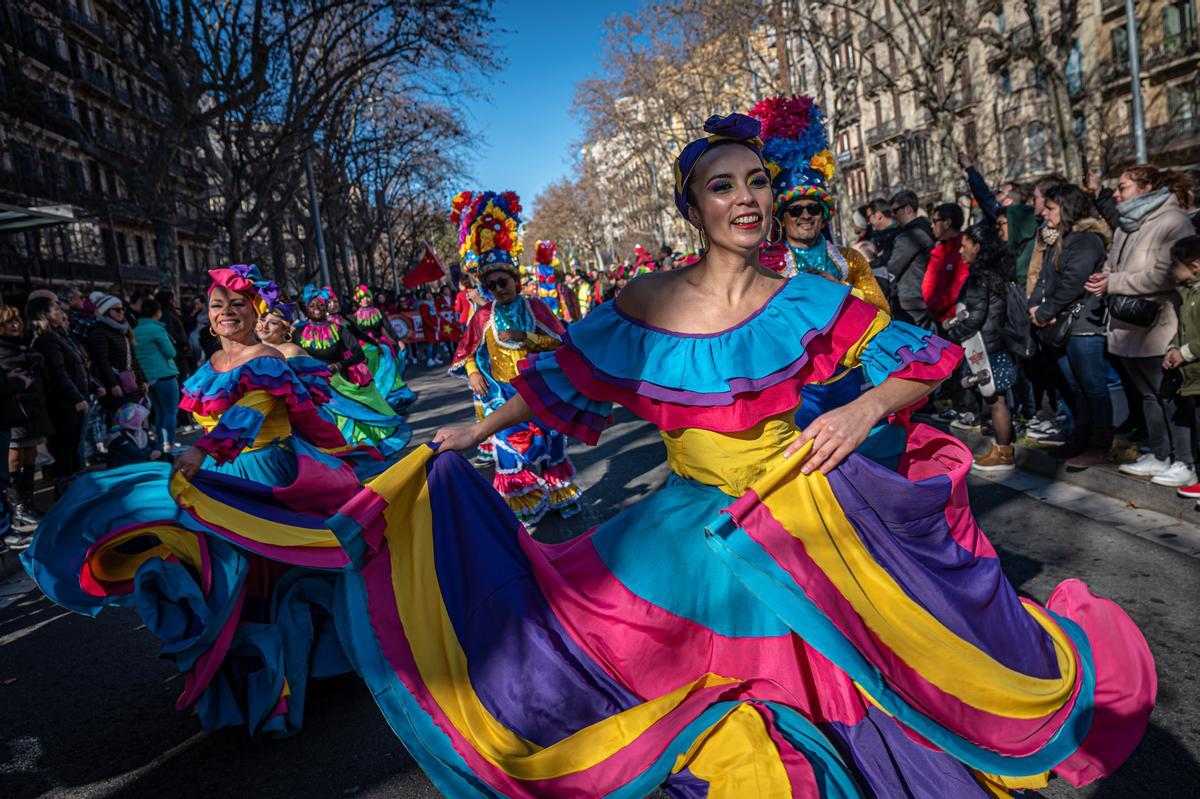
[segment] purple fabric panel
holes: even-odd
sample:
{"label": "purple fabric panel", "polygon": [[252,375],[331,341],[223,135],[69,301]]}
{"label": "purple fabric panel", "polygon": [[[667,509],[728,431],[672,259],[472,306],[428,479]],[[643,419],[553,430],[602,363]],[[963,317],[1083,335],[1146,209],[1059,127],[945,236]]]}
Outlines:
{"label": "purple fabric panel", "polygon": [[547,747],[580,729],[634,706],[640,700],[611,679],[565,632],[545,600],[516,537],[526,534],[503,500],[479,474],[457,454],[449,453],[434,457],[427,467],[437,577],[448,614],[468,661],[472,686],[488,711],[519,736]]}
{"label": "purple fabric panel", "polygon": [[793,377],[801,371],[810,360],[808,350],[813,339],[826,335],[835,325],[839,317],[835,315],[824,328],[811,330],[802,337],[798,357],[793,362],[771,374],[758,378],[735,377],[728,380],[729,390],[717,393],[703,393],[660,386],[651,382],[609,375],[599,369],[589,361],[582,351],[570,344],[569,330],[564,339],[587,365],[597,379],[631,390],[645,397],[674,404],[707,407],[730,405],[738,394],[761,391]]}
{"label": "purple fabric panel", "polygon": [[675,799],[706,799],[709,792],[709,783],[693,774],[686,767],[681,772],[671,775],[663,786],[666,795]]}
{"label": "purple fabric panel", "polygon": [[582,425],[601,433],[612,424],[612,418],[602,416],[590,411],[578,408],[565,399],[557,395],[546,383],[536,368],[525,371],[522,375],[527,384],[539,398],[547,410],[563,423]]}
{"label": "purple fabric panel", "polygon": [[986,799],[989,795],[974,779],[965,765],[945,753],[929,749],[910,739],[893,719],[874,707],[869,707],[866,718],[852,726],[836,722],[820,725],[831,733],[830,738],[842,753],[845,760],[856,768],[869,796],[899,799]]}
{"label": "purple fabric panel", "polygon": [[324,516],[294,511],[282,506],[272,487],[250,481],[236,476],[222,474],[208,470],[200,470],[193,481],[194,485],[208,497],[221,503],[272,522],[310,529],[325,529]]}
{"label": "purple fabric panel", "polygon": [[950,496],[950,479],[939,477],[914,483],[864,457],[853,455],[827,477],[840,505],[874,560],[894,578],[903,591],[955,634],[1013,670],[1044,680],[1060,676],[1051,640],[1024,609],[996,558],[977,558],[960,546],[951,534],[945,513]]}

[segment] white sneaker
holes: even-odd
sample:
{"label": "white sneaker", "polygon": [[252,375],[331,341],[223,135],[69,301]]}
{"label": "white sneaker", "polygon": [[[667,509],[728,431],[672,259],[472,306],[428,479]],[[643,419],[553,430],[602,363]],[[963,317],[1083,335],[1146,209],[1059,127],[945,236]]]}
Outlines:
{"label": "white sneaker", "polygon": [[1193,484],[1196,477],[1196,472],[1193,466],[1176,460],[1164,471],[1152,477],[1151,482],[1158,485],[1173,487],[1180,487]]}
{"label": "white sneaker", "polygon": [[1171,466],[1170,462],[1164,459],[1159,459],[1151,453],[1146,453],[1141,456],[1133,463],[1120,465],[1119,472],[1140,477],[1153,477],[1164,472]]}

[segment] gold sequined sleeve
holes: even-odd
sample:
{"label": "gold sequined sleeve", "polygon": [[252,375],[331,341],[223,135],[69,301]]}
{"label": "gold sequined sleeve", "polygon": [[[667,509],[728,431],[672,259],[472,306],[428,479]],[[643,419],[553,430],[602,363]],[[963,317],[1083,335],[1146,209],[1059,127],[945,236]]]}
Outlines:
{"label": "gold sequined sleeve", "polygon": [[857,295],[880,310],[890,313],[890,305],[871,270],[869,263],[863,255],[853,248],[840,248],[841,252],[845,258],[849,267],[849,283]]}

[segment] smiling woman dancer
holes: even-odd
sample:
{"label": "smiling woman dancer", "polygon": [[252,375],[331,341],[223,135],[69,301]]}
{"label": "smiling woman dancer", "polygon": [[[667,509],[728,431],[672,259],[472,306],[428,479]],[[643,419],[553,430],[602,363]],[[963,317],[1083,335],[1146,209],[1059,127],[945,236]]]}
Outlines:
{"label": "smiling woman dancer", "polygon": [[[343,542],[367,541],[362,567],[347,576],[349,619],[359,668],[392,726],[441,790],[449,796],[645,796],[662,782],[677,796],[986,797],[1044,784],[1051,771],[1078,785],[1116,769],[1141,738],[1156,694],[1154,664],[1143,636],[1122,610],[1072,579],[1057,587],[1044,607],[1018,597],[969,509],[965,482],[972,456],[959,442],[922,425],[911,426],[897,471],[853,453],[879,419],[905,415],[957,367],[962,351],[929,333],[896,322],[837,283],[804,273],[788,279],[757,264],[773,202],[756,119],[736,115],[708,120],[705,136],[684,148],[676,165],[676,205],[706,240],[704,256],[693,267],[641,277],[565,333],[561,348],[529,357],[512,383],[518,394],[478,424],[438,431],[440,451],[469,449],[497,431],[532,419],[595,443],[617,402],[660,428],[673,474],[665,487],[576,539],[550,546],[523,535],[503,504],[459,457],[419,450],[374,482],[332,522]],[[860,365],[874,387],[798,431],[792,419],[804,385]]]}
{"label": "smiling woman dancer", "polygon": [[336,456],[347,447],[337,428],[320,417],[308,393],[277,350],[257,340],[255,326],[265,310],[257,268],[241,265],[211,271],[212,283],[208,293],[209,323],[222,348],[184,384],[181,408],[191,412],[206,433],[176,461],[172,474],[162,464],[141,464],[85,475],[50,509],[23,561],[43,592],[65,607],[93,616],[109,605],[133,606],[185,678],[177,708],[195,707],[205,730],[244,725],[252,734],[288,735],[301,727],[307,679],[347,672],[352,668],[335,641],[332,626],[338,573],[350,560],[323,522],[360,489],[355,473]]}

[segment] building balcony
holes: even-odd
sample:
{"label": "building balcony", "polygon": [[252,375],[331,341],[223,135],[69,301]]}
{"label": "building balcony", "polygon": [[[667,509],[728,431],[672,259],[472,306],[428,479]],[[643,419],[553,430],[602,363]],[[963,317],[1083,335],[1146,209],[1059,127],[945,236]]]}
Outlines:
{"label": "building balcony", "polygon": [[99,23],[79,10],[64,2],[57,4],[56,10],[62,20],[70,26],[91,36],[97,41],[105,41],[107,34]]}
{"label": "building balcony", "polygon": [[[1200,150],[1200,116],[1187,119],[1180,119],[1147,128],[1146,133],[1147,155],[1152,162],[1156,160],[1156,155],[1169,151],[1195,149]],[[1105,141],[1105,148],[1109,158],[1119,162],[1132,160],[1134,153],[1134,138],[1132,132],[1118,136],[1110,137]]]}
{"label": "building balcony", "polygon": [[83,64],[74,64],[73,71],[79,80],[98,90],[111,99],[117,98],[114,84],[105,73]]}
{"label": "building balcony", "polygon": [[871,69],[862,80],[864,94],[874,94],[892,81],[891,77],[887,74],[879,69]]}
{"label": "building balcony", "polygon": [[867,133],[867,140],[868,146],[874,146],[883,143],[900,135],[901,131],[901,126],[898,120],[891,120],[868,130]]}
{"label": "building balcony", "polygon": [[1142,66],[1146,73],[1155,73],[1185,69],[1195,69],[1195,62],[1200,59],[1200,37],[1195,30],[1189,30],[1145,46]]}
{"label": "building balcony", "polygon": [[26,277],[33,281],[57,285],[81,284],[89,286],[99,283],[104,284],[118,284],[122,276],[115,265],[49,257],[7,256],[6,261],[5,277],[10,280],[19,280]]}
{"label": "building balcony", "polygon": [[1101,5],[1101,18],[1107,20],[1124,13],[1125,5],[1124,0],[1102,0]]}

